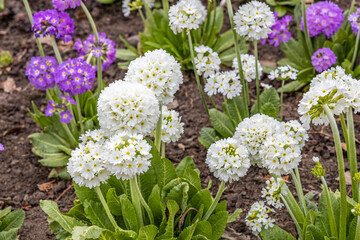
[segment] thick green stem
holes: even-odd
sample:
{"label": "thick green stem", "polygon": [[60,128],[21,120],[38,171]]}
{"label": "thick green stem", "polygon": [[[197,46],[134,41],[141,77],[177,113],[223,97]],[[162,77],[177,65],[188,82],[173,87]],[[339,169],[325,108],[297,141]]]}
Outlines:
{"label": "thick green stem", "polygon": [[168,15],[169,8],[169,4],[168,0],[162,0],[162,3],[165,14]]}
{"label": "thick green stem", "polygon": [[62,59],[59,49],[58,49],[56,40],[54,36],[51,36],[51,41],[52,45],[55,55],[56,58],[59,64],[63,63],[62,62]]}
{"label": "thick green stem", "polygon": [[358,184],[356,180],[355,181],[354,176],[358,171],[357,162],[356,147],[355,138],[354,123],[353,116],[353,112],[352,108],[349,108],[347,113],[347,117],[348,137],[348,146],[347,150],[348,154],[348,159],[351,176],[352,190],[353,199],[357,202],[359,202],[359,193]]}
{"label": "thick green stem", "polygon": [[[352,0],[349,12],[348,14],[352,13],[354,9],[355,4],[355,0]],[[346,18],[347,20],[347,17]]]}
{"label": "thick green stem", "polygon": [[131,181],[135,182],[133,183],[136,191],[137,191],[138,196],[140,200],[141,205],[144,207],[148,215],[150,222],[150,224],[154,225],[154,218],[151,209],[143,197],[139,187],[139,185],[137,181],[137,177],[134,178],[130,180],[131,183]]}
{"label": "thick green stem", "polygon": [[246,89],[245,88],[245,83],[244,76],[241,59],[239,45],[238,41],[238,37],[234,26],[233,14],[232,3],[231,5],[231,0],[226,0],[228,13],[231,27],[233,33],[233,37],[234,41],[236,55],[238,63],[239,73],[242,86],[242,90],[243,106],[247,116],[249,116],[248,105],[246,96],[249,95],[245,93]]}
{"label": "thick green stem", "polygon": [[135,209],[138,221],[140,227],[144,226],[143,218],[140,199],[141,197],[139,196],[137,182],[136,177],[130,179],[130,187],[132,202]]}
{"label": "thick green stem", "polygon": [[290,206],[290,205],[287,200],[287,198],[281,194],[281,198],[292,219],[294,222],[297,229],[297,232],[300,237],[302,234],[302,229],[295,214],[294,214],[293,210]]}
{"label": "thick green stem", "polygon": [[148,21],[149,19],[150,17],[150,23],[152,24],[156,24],[154,17],[150,8],[145,0],[142,1],[145,8],[146,13]]}
{"label": "thick green stem", "polygon": [[212,104],[215,109],[217,109],[216,105],[212,97],[209,97]]}
{"label": "thick green stem", "polygon": [[78,95],[77,94],[75,95],[76,105],[77,111],[80,125],[81,133],[82,135],[84,132],[84,128],[82,120],[82,116],[80,102]]}
{"label": "thick green stem", "polygon": [[280,120],[281,122],[283,119],[283,91],[285,80],[282,80],[281,92],[280,103],[281,107],[281,111],[280,115],[281,113]]}
{"label": "thick green stem", "polygon": [[219,201],[221,196],[223,193],[225,189],[225,183],[223,180],[220,185],[217,193],[210,206],[208,210],[203,217],[203,219],[201,219],[205,221],[208,220],[211,215],[215,209]]}
{"label": "thick green stem", "polygon": [[313,52],[312,42],[311,41],[308,29],[308,26],[306,16],[306,9],[305,0],[302,0],[302,14],[304,26],[305,42],[306,40],[307,49],[310,57],[312,56]]}
{"label": "thick green stem", "polygon": [[145,27],[146,28],[148,28],[148,23],[142,11],[143,10],[139,8],[138,11],[142,20]]}
{"label": "thick green stem", "polygon": [[343,113],[340,113],[340,119],[343,132],[344,136],[344,137],[346,144],[347,149],[349,148],[348,143],[348,132],[345,120]]}
{"label": "thick green stem", "polygon": [[68,125],[62,122],[60,123],[62,124],[65,131],[68,136],[70,141],[71,141],[72,145],[75,146],[78,144],[77,140],[75,139],[71,131],[70,130]]}
{"label": "thick green stem", "polygon": [[99,43],[99,37],[95,22],[94,21],[92,17],[85,4],[81,1],[81,6],[84,12],[87,17],[90,24],[95,37],[96,44],[97,43]]}
{"label": "thick green stem", "polygon": [[155,145],[159,153],[160,153],[161,143],[161,136],[162,120],[163,120],[162,115],[162,105],[160,105],[159,110],[160,111],[159,120],[158,119],[155,135]]}
{"label": "thick green stem", "polygon": [[102,77],[102,66],[101,59],[99,58],[97,58],[97,76],[98,86],[97,91],[100,92],[104,89],[104,83]]}
{"label": "thick green stem", "polygon": [[305,217],[307,213],[307,210],[304,196],[301,184],[297,176],[292,170],[291,175],[295,185],[299,201],[302,212]]}
{"label": "thick green stem", "polygon": [[164,158],[165,158],[165,142],[162,142],[161,151],[161,157]]}
{"label": "thick green stem", "polygon": [[256,78],[256,85],[257,101],[258,102],[257,107],[258,113],[260,113],[260,89],[259,82],[258,65],[258,55],[257,40],[254,40],[254,46],[255,62]]}
{"label": "thick green stem", "polygon": [[355,237],[354,239],[360,239],[360,216],[357,216],[357,223]]}
{"label": "thick green stem", "polygon": [[346,238],[346,234],[347,204],[347,198],[346,200],[347,195],[345,177],[345,172],[343,154],[341,144],[340,136],[336,122],[334,117],[330,109],[327,105],[324,105],[323,108],[329,120],[333,135],[335,144],[337,158],[338,166],[339,177],[340,193],[340,211],[339,234],[339,239],[341,240],[345,240]]}
{"label": "thick green stem", "polygon": [[200,81],[197,71],[195,62],[194,57],[194,52],[191,35],[189,30],[188,34],[188,39],[190,50],[192,61],[193,69],[196,79],[196,80],[200,94],[201,94],[202,101],[207,114],[209,117],[209,112],[208,108],[204,95]]}
{"label": "thick green stem", "polygon": [[338,236],[338,233],[337,228],[336,221],[332,206],[330,196],[329,190],[325,179],[322,175],[321,180],[323,184],[323,188],[326,195],[327,206],[328,212],[329,221],[331,233],[331,236],[335,237],[337,240]]}
{"label": "thick green stem", "polygon": [[358,51],[359,42],[360,34],[360,29],[357,33],[355,45],[352,59],[350,69],[352,70],[354,69],[354,65],[356,60],[356,58]]}
{"label": "thick green stem", "polygon": [[115,229],[121,229],[117,224],[109,208],[103,195],[99,186],[98,186],[94,188],[102,204],[109,219]]}

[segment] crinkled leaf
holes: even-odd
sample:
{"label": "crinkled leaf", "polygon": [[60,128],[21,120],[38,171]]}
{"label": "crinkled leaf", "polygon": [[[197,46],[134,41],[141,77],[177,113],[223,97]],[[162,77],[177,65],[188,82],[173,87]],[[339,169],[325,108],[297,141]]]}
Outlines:
{"label": "crinkled leaf", "polygon": [[235,129],[231,121],[227,115],[221,112],[216,109],[210,109],[209,114],[211,123],[214,128],[221,136],[225,138],[233,136]]}

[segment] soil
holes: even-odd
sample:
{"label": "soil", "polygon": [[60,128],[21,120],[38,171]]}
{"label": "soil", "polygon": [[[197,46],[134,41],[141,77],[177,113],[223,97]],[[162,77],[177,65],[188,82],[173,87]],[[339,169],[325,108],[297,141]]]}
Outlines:
{"label": "soil", "polygon": [[[5,150],[0,153],[0,210],[11,205],[14,209],[21,208],[26,211],[26,218],[24,224],[19,232],[20,239],[37,240],[56,239],[48,227],[47,216],[39,207],[39,200],[44,199],[54,200],[62,196],[58,201],[61,211],[67,211],[72,207],[75,196],[71,181],[58,179],[49,183],[51,190],[41,192],[38,185],[52,181],[47,177],[51,169],[44,167],[38,162],[39,158],[32,153],[28,136],[41,130],[34,122],[27,111],[31,108],[31,100],[44,111],[45,103],[45,94],[30,85],[25,76],[25,66],[32,56],[37,56],[38,52],[26,13],[21,1],[6,1],[5,11],[0,12],[0,50],[9,50],[13,57],[13,63],[8,67],[1,69],[0,78],[0,84],[9,83],[13,80],[16,85],[10,85],[10,93],[0,89],[0,142],[4,144]],[[215,195],[220,182],[209,172],[205,162],[206,150],[197,140],[202,127],[211,126],[201,102],[194,77],[192,72],[185,72],[184,77],[184,83],[176,95],[175,100],[169,107],[179,111],[185,126],[185,131],[179,142],[167,145],[166,154],[175,164],[187,155],[194,158],[196,167],[200,169],[202,181],[204,188],[211,179],[213,183],[212,191]],[[331,189],[338,189],[336,161],[334,145],[329,127],[312,127],[309,132],[309,140],[303,151],[303,160],[299,168],[305,193],[312,191],[317,198],[321,191],[320,181],[309,173],[314,165],[311,158],[319,155],[327,171],[326,178]],[[267,174],[266,170],[252,167],[246,176],[231,184],[227,184],[227,188],[221,200],[227,200],[229,212],[233,212],[237,208],[242,208],[244,211],[239,220],[228,225],[227,231],[235,236],[234,239],[257,239],[246,226],[244,218],[252,203],[260,199],[261,195],[261,188],[265,186],[264,178]],[[136,35],[144,29],[139,15],[133,14],[127,19],[122,16],[120,4],[102,5],[93,0],[85,2],[92,14],[100,32],[105,32],[116,44],[117,48],[124,48],[123,44],[118,37],[118,33],[131,41],[136,42]],[[284,94],[284,121],[298,119],[297,106],[302,97],[301,93]],[[78,8],[70,11],[71,16],[75,18],[76,32],[74,39],[80,38],[84,39],[92,31],[82,10]],[[260,60],[265,64],[274,64],[283,57],[279,48],[259,45]],[[287,211],[283,209],[274,216],[278,225],[291,233],[296,234],[296,230]],[[114,63],[104,74],[104,78],[107,83],[124,77],[125,71],[118,68]],[[33,11],[45,10],[51,7],[51,0],[34,0],[29,2]],[[71,44],[59,45],[64,58],[77,56]],[[45,52],[49,55],[54,55],[49,43],[45,40],[43,44]],[[263,77],[263,82],[272,84],[279,88],[280,82],[271,82]],[[222,97],[216,97],[214,102],[221,108]],[[255,95],[255,84],[250,84],[251,97]],[[360,117],[355,115],[355,124],[360,123]],[[239,5],[241,1],[235,1],[234,8]],[[296,195],[295,190],[291,187],[292,192]],[[225,24],[225,29],[230,26]],[[224,22],[228,22],[227,17]]]}

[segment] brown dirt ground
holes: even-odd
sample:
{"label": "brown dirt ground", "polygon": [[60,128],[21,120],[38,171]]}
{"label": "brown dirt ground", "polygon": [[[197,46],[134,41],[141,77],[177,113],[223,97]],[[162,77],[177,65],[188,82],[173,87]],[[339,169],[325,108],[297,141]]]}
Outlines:
{"label": "brown dirt ground", "polygon": [[[23,226],[19,231],[20,239],[38,240],[55,239],[48,226],[46,214],[39,208],[39,200],[44,199],[54,200],[58,197],[71,185],[71,181],[56,179],[51,190],[47,192],[43,192],[38,189],[38,185],[50,181],[47,177],[51,169],[41,166],[38,162],[38,157],[32,154],[28,135],[40,131],[39,127],[33,122],[27,110],[33,101],[44,110],[45,104],[45,94],[31,86],[25,76],[25,66],[32,56],[37,56],[38,52],[25,10],[21,1],[6,1],[6,9],[0,13],[0,50],[7,50],[12,53],[14,60],[12,65],[4,69],[0,69],[0,84],[12,78],[17,87],[11,94],[0,89],[0,141],[4,144],[6,151],[0,153],[0,209],[11,206],[15,209],[20,207],[26,211],[26,218]],[[197,140],[201,128],[210,125],[198,93],[194,77],[191,72],[184,73],[184,83],[176,95],[176,99],[170,106],[179,112],[185,125],[185,132],[179,142],[167,145],[166,156],[175,163],[179,162],[182,158],[189,155],[195,159],[196,165],[200,170],[203,186],[207,186],[209,179],[213,181],[213,190],[215,194],[219,183],[209,171],[204,161],[206,156],[206,150]],[[321,190],[319,181],[309,173],[313,167],[312,156],[320,156],[327,171],[326,178],[330,187],[334,189],[338,188],[335,151],[330,129],[326,127],[313,127],[309,132],[309,140],[303,151],[303,160],[299,167],[305,193],[312,191],[318,196]],[[261,188],[265,186],[264,178],[267,174],[265,170],[252,167],[246,176],[239,181],[228,185],[222,199],[228,201],[228,209],[232,212],[236,208],[243,208],[244,212],[239,220],[228,225],[228,231],[237,233],[235,239],[256,239],[247,228],[244,221],[245,214],[254,201],[259,201]],[[138,34],[142,29],[142,24],[139,16],[133,14],[127,19],[121,15],[121,5],[101,5],[95,1],[87,1],[87,5],[93,16],[100,32],[105,32],[111,39],[115,41],[118,48],[124,47],[117,35],[121,34],[128,39]],[[298,119],[297,106],[302,97],[300,93],[285,94],[284,111],[285,120]],[[76,33],[74,39],[80,38],[84,39],[92,31],[82,11],[78,8],[70,11],[72,17],[76,18]],[[274,63],[282,57],[281,49],[267,46],[259,46],[261,62]],[[285,209],[277,213],[275,217],[279,226],[295,234],[295,227]],[[125,71],[117,68],[115,63],[104,73],[104,78],[108,83],[124,77]],[[58,202],[61,210],[66,211],[72,207],[75,194],[71,187]],[[33,1],[29,2],[33,11],[37,11],[51,8],[49,0]],[[77,55],[71,45],[59,45],[64,57],[73,57]],[[53,55],[51,46],[44,41],[44,49],[47,54]],[[217,96],[214,101],[220,107],[222,98]],[[360,117],[356,115],[354,120],[357,125],[360,121]],[[250,90],[254,96],[254,87],[251,83]],[[234,7],[238,6],[241,1],[235,1]],[[262,79],[266,84],[271,82],[267,79]],[[280,83],[272,83],[278,88]],[[225,23],[229,21],[226,17]],[[229,28],[228,23],[225,27]]]}

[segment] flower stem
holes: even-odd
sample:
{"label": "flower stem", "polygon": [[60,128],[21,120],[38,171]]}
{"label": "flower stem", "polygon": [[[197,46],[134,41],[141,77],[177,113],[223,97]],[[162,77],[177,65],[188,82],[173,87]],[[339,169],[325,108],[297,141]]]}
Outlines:
{"label": "flower stem", "polygon": [[143,4],[145,8],[147,20],[148,19],[150,18],[150,24],[148,25],[155,24],[156,27],[156,23],[153,15],[151,10],[149,6],[145,0],[142,0]]}
{"label": "flower stem", "polygon": [[192,60],[194,75],[195,73],[196,81],[198,86],[199,92],[200,92],[204,107],[208,116],[209,116],[209,112],[208,108],[204,95],[200,81],[197,71],[194,58],[194,52],[191,35],[189,30],[188,35],[189,46]]}
{"label": "flower stem", "polygon": [[294,222],[297,229],[297,232],[300,237],[302,234],[302,229],[298,220],[292,209],[289,204],[286,197],[281,194],[281,198],[286,207],[286,208],[288,211],[291,217]]}
{"label": "flower stem", "polygon": [[281,94],[280,102],[281,108],[281,112],[280,121],[283,121],[283,90],[285,81],[283,80],[282,79]]}
{"label": "flower stem", "polygon": [[51,36],[51,41],[53,49],[54,50],[55,56],[58,62],[58,64],[61,64],[63,62],[62,59],[59,49],[58,49],[56,40],[54,36]]}
{"label": "flower stem", "polygon": [[223,193],[225,189],[225,183],[223,180],[220,185],[217,193],[210,206],[208,210],[203,217],[202,221],[203,220],[206,221],[211,215],[215,209],[219,201],[221,196]]}
{"label": "flower stem", "polygon": [[65,131],[68,136],[70,141],[72,142],[73,146],[76,146],[78,143],[76,139],[74,137],[71,131],[70,130],[68,125],[62,122],[60,123],[62,124]]}
{"label": "flower stem", "polygon": [[[353,12],[355,4],[355,0],[352,0],[349,12],[347,13],[349,14]],[[347,17],[346,18],[347,20]]]}
{"label": "flower stem", "polygon": [[352,59],[350,69],[353,70],[356,59],[356,58],[358,51],[359,42],[360,34],[360,28],[357,33],[355,45]]}
{"label": "flower stem", "polygon": [[85,4],[81,1],[81,6],[84,12],[87,17],[90,24],[95,37],[96,44],[97,43],[99,43],[99,37],[95,22],[94,21],[92,17]]}
{"label": "flower stem", "polygon": [[164,158],[165,158],[165,142],[162,142],[161,153],[161,157]]}
{"label": "flower stem", "polygon": [[[29,5],[28,0],[23,0],[24,5],[29,19],[30,20],[30,24],[33,25],[32,22],[33,22],[33,18],[31,10]],[[40,38],[36,38],[36,42],[40,53],[40,56],[45,57],[44,51],[42,47],[42,45],[39,39]]]}
{"label": "flower stem", "polygon": [[304,30],[305,38],[306,43],[309,55],[311,57],[313,53],[313,50],[311,41],[309,33],[307,21],[306,16],[306,9],[305,0],[302,0],[302,14],[304,26]]}
{"label": "flower stem", "polygon": [[135,176],[130,182],[133,180],[135,183],[135,187],[139,197],[141,203],[145,209],[149,217],[150,223],[151,224],[153,225],[154,223],[154,219],[151,209],[143,197],[140,190],[139,185],[137,181],[137,179]]}
{"label": "flower stem", "polygon": [[99,58],[97,58],[97,76],[98,86],[97,91],[100,92],[104,89],[104,83],[102,77],[102,66],[101,59]]}
{"label": "flower stem", "polygon": [[239,45],[238,41],[238,37],[236,31],[234,27],[233,12],[231,1],[232,0],[226,0],[228,13],[232,31],[233,32],[233,36],[235,48],[236,55],[238,63],[239,73],[242,86],[242,90],[243,106],[246,113],[246,116],[249,116],[248,105],[246,96],[249,94],[244,92],[246,91],[245,86],[244,76],[241,59]]}
{"label": "flower stem", "polygon": [[121,229],[117,224],[112,214],[111,213],[109,208],[107,204],[103,195],[99,186],[97,186],[94,188],[102,204],[109,219],[115,229]]}
{"label": "flower stem", "polygon": [[82,135],[84,132],[84,128],[82,120],[82,116],[80,102],[78,95],[77,93],[75,96],[77,111],[80,125],[81,133]]}
{"label": "flower stem", "polygon": [[168,15],[169,8],[169,4],[168,0],[162,0],[162,3],[165,14]]}
{"label": "flower stem", "polygon": [[159,110],[160,111],[159,120],[158,119],[155,135],[155,145],[158,152],[160,153],[161,143],[161,136],[162,120],[163,120],[162,117],[162,105],[160,105]]}
{"label": "flower stem", "polygon": [[296,175],[293,170],[291,173],[291,175],[295,185],[299,200],[300,205],[302,209],[303,214],[305,217],[307,213],[307,209],[303,192],[300,179],[299,173],[297,168],[295,169],[297,170]]}
{"label": "flower stem", "polygon": [[355,237],[354,239],[360,239],[360,216],[357,216],[357,223]]}
{"label": "flower stem", "polygon": [[355,136],[354,127],[353,112],[352,108],[349,108],[347,114],[348,137],[348,149],[347,147],[349,165],[350,169],[351,177],[352,189],[352,193],[353,199],[357,202],[359,202],[359,193],[358,184],[356,180],[354,179],[354,175],[358,172],[357,161],[356,149]]}
{"label": "flower stem", "polygon": [[144,226],[143,218],[140,200],[141,197],[139,196],[137,183],[136,176],[134,178],[130,179],[130,187],[132,202],[135,209],[138,220],[138,222],[140,227]]}
{"label": "flower stem", "polygon": [[337,158],[338,166],[339,177],[340,193],[340,211],[339,234],[339,239],[346,239],[346,227],[347,211],[346,213],[347,205],[347,201],[346,197],[347,197],[345,178],[345,172],[343,154],[341,144],[340,136],[336,122],[334,117],[330,109],[327,105],[324,105],[323,108],[329,120],[333,135],[335,144]]}
{"label": "flower stem", "polygon": [[255,62],[256,78],[256,85],[257,101],[258,102],[257,106],[258,110],[257,108],[258,113],[260,113],[260,89],[259,82],[258,65],[258,55],[257,40],[254,40],[254,46]]}
{"label": "flower stem", "polygon": [[322,175],[321,180],[323,184],[323,188],[326,195],[326,197],[328,213],[330,227],[331,235],[332,236],[336,238],[337,238],[338,234],[336,222],[335,216],[333,211],[329,190],[325,179]]}

